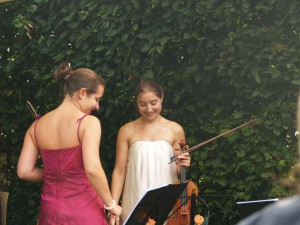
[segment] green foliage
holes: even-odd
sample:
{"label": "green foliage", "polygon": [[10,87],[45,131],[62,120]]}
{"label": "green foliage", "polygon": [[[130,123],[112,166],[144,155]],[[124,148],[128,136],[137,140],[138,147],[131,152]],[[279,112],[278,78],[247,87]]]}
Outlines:
{"label": "green foliage", "polygon": [[[94,69],[107,80],[105,95],[99,111],[95,113],[101,121],[103,132],[101,144],[101,159],[109,178],[114,165],[116,135],[120,126],[136,117],[132,90],[141,78],[153,78],[162,84],[165,91],[164,114],[167,118],[177,121],[185,128],[188,144],[193,146],[253,119],[258,120],[255,124],[225,136],[206,145],[192,154],[192,165],[187,175],[199,185],[200,194],[211,208],[210,222],[214,224],[234,224],[238,219],[234,205],[235,201],[289,196],[289,191],[275,181],[285,176],[297,158],[295,127],[296,102],[300,80],[299,76],[300,20],[298,15],[300,4],[297,0],[285,1],[273,0],[237,1],[205,0],[185,1],[181,0],[115,1],[17,0],[12,2],[0,4],[1,29],[0,64],[1,71],[0,84],[0,129],[1,152],[6,154],[5,179],[2,188],[11,192],[8,213],[8,224],[34,224],[38,211],[40,185],[21,181],[16,178],[15,169],[24,134],[33,119],[25,106],[25,101],[29,99],[41,115],[58,105],[61,100],[61,85],[55,82],[52,76],[53,69],[62,61],[70,61],[73,67],[88,67]],[[198,211],[205,214],[207,210],[198,202]]]}

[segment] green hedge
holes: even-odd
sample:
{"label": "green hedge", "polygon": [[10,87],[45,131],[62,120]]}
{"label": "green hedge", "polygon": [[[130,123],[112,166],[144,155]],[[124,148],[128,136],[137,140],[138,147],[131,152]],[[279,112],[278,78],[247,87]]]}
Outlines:
{"label": "green hedge", "polygon": [[[34,120],[25,106],[25,101],[29,99],[41,115],[59,105],[61,98],[61,84],[55,82],[52,75],[53,70],[61,61],[70,61],[73,67],[89,67],[101,74],[108,82],[100,110],[94,114],[101,120],[103,132],[101,147],[101,158],[109,179],[114,165],[116,133],[121,125],[137,116],[132,95],[133,88],[141,78],[152,78],[161,83],[165,91],[164,114],[167,118],[178,121],[185,128],[188,144],[194,146],[253,119],[258,120],[255,124],[227,135],[204,146],[192,153],[192,164],[187,176],[199,185],[199,194],[210,207],[210,224],[235,224],[238,219],[235,207],[235,201],[289,196],[289,190],[276,182],[280,177],[284,177],[294,163],[297,156],[295,132],[295,117],[298,89],[300,82],[299,72],[300,44],[299,40],[300,22],[299,16],[300,4],[297,0],[285,1],[277,0],[247,0],[243,1],[231,0],[154,0],[148,1],[138,0],[118,1],[18,0],[0,4],[1,29],[0,64],[1,71],[0,84],[0,128],[1,154],[7,155],[3,170],[2,189],[9,190],[8,224],[35,224],[39,203],[40,184],[17,180],[15,169],[25,131]],[[199,201],[197,211],[207,215],[207,210]]]}

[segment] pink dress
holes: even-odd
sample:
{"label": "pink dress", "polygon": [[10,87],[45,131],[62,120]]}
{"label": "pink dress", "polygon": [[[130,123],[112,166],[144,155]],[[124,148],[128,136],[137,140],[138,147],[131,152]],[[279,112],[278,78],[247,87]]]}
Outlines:
{"label": "pink dress", "polygon": [[[108,225],[103,204],[103,203],[94,190],[86,176],[83,164],[82,153],[82,147],[80,143],[78,146],[53,150],[39,149],[44,167],[44,177],[41,196],[40,213],[39,211],[38,225]],[[77,134],[81,120],[85,117],[79,118]]]}

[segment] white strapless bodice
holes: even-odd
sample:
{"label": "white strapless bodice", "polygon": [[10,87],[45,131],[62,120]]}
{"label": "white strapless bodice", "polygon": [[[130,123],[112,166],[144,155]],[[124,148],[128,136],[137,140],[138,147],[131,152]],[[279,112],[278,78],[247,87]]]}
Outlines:
{"label": "white strapless bodice", "polygon": [[169,164],[170,159],[173,155],[173,149],[172,145],[168,142],[163,140],[157,141],[137,141],[132,144],[129,149],[129,153],[128,158],[126,175],[122,198],[122,213],[121,218],[123,223],[127,218],[140,198],[142,197],[146,190],[156,188],[173,183],[178,179],[177,174],[176,168],[176,164],[174,163]]}

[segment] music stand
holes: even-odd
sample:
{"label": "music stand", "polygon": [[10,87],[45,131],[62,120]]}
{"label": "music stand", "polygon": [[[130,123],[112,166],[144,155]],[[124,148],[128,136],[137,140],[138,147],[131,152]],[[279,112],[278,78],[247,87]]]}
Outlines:
{"label": "music stand", "polygon": [[247,217],[257,211],[268,205],[278,201],[279,199],[277,198],[272,199],[258,200],[250,201],[236,202],[236,206],[238,210],[240,219],[241,220]]}
{"label": "music stand", "polygon": [[136,205],[132,211],[130,215],[125,222],[124,225],[145,225],[150,217],[152,219],[157,223],[154,225],[163,225],[168,216],[184,189],[186,188],[187,182],[183,183],[177,184],[169,184],[169,185],[147,191],[145,194]]}

